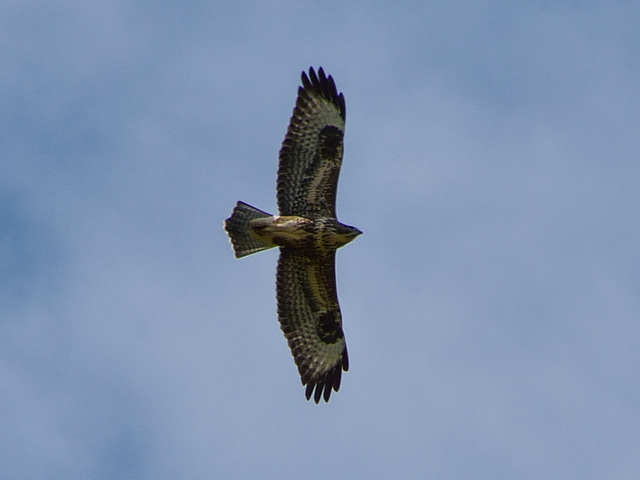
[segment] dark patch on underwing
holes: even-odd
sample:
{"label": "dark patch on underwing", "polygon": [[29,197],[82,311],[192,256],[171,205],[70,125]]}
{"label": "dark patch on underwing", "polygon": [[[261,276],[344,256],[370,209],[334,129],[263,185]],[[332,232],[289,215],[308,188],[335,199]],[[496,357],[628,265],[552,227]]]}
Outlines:
{"label": "dark patch on underwing", "polygon": [[320,338],[324,343],[333,344],[337,342],[338,340],[343,338],[343,333],[341,328],[339,311],[326,311],[321,313],[318,318],[317,331]]}
{"label": "dark patch on underwing", "polygon": [[342,156],[343,132],[335,126],[330,125],[323,128],[319,134],[319,145],[322,159],[335,161],[339,161]]}

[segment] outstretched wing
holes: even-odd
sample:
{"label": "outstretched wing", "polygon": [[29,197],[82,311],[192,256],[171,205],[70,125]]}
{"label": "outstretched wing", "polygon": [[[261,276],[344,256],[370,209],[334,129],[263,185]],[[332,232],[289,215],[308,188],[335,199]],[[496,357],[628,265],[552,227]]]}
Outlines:
{"label": "outstretched wing", "polygon": [[332,389],[338,391],[340,384],[342,371],[348,371],[348,359],[336,289],[335,272],[335,250],[319,256],[310,256],[301,250],[284,247],[281,251],[277,271],[277,299],[279,320],[301,377],[302,384],[306,386],[306,398],[313,397],[317,404],[322,396],[328,402]]}
{"label": "outstretched wing", "polygon": [[345,101],[342,93],[338,93],[334,80],[330,75],[326,76],[321,67],[316,74],[313,68],[309,68],[309,75],[302,71],[302,85],[298,90],[298,96],[288,129],[279,154],[279,163],[277,185],[277,197],[280,215],[297,215],[312,219],[319,217],[336,217],[335,206],[337,185],[343,154],[343,140],[345,124]]}

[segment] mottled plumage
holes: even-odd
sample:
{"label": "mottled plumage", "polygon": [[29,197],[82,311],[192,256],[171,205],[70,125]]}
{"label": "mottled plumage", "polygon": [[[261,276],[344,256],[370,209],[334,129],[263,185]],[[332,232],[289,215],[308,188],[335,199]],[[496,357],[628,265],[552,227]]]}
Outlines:
{"label": "mottled plumage", "polygon": [[336,288],[335,271],[335,250],[349,242],[362,232],[358,229],[338,222],[335,209],[337,185],[342,160],[345,119],[345,104],[343,95],[337,91],[333,78],[326,75],[321,67],[317,73],[310,67],[308,75],[302,72],[302,82],[288,130],[280,151],[277,184],[277,197],[280,216],[273,216],[242,202],[238,202],[230,218],[224,222],[237,258],[276,246],[280,247],[276,281],[278,317],[301,377],[307,400],[312,396],[317,404],[321,398],[328,402],[332,390],[339,391],[342,372],[348,369],[348,358]]}
{"label": "mottled plumage", "polygon": [[327,217],[336,218],[335,209],[337,185],[342,159],[346,109],[343,95],[338,93],[332,77],[326,77],[321,67],[317,76],[312,68],[309,72],[309,78],[303,71],[302,78],[302,85],[298,90],[298,96],[291,120],[280,152],[277,185],[277,198],[280,215],[298,215],[308,218]]}

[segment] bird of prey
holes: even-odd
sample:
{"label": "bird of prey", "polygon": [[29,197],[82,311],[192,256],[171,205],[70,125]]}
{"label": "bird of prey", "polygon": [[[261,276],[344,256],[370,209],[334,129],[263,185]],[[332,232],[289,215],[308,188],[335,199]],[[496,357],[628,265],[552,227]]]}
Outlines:
{"label": "bird of prey", "polygon": [[223,223],[237,258],[278,246],[280,250],[276,278],[277,308],[280,325],[290,348],[299,372],[307,400],[313,395],[316,404],[323,398],[328,403],[332,389],[337,392],[340,386],[342,371],[347,371],[349,364],[336,288],[335,271],[335,251],[362,233],[359,229],[340,223],[336,218],[336,191],[343,153],[343,140],[345,124],[345,101],[342,93],[338,93],[334,80],[320,68],[317,73],[311,67],[308,73],[302,72],[296,104],[280,151],[277,178],[277,199],[279,215],[272,215],[242,202],[237,202],[231,216]]}

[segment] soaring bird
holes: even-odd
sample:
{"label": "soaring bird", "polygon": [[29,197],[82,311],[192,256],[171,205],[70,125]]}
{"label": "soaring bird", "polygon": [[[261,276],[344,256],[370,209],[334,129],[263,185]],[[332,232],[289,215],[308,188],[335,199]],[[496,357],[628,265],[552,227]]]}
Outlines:
{"label": "soaring bird", "polygon": [[327,403],[333,390],[337,392],[340,386],[342,371],[347,371],[349,363],[336,287],[335,270],[335,251],[362,233],[359,229],[340,223],[336,218],[336,192],[343,154],[343,141],[345,125],[345,102],[343,94],[338,92],[333,78],[320,67],[317,74],[313,68],[301,75],[302,84],[298,89],[297,101],[280,151],[277,178],[277,199],[279,215],[272,215],[243,202],[237,202],[231,216],[223,223],[237,258],[278,246],[280,250],[276,278],[277,309],[280,325],[290,348],[299,372],[307,400],[312,396],[316,404],[322,397]]}

